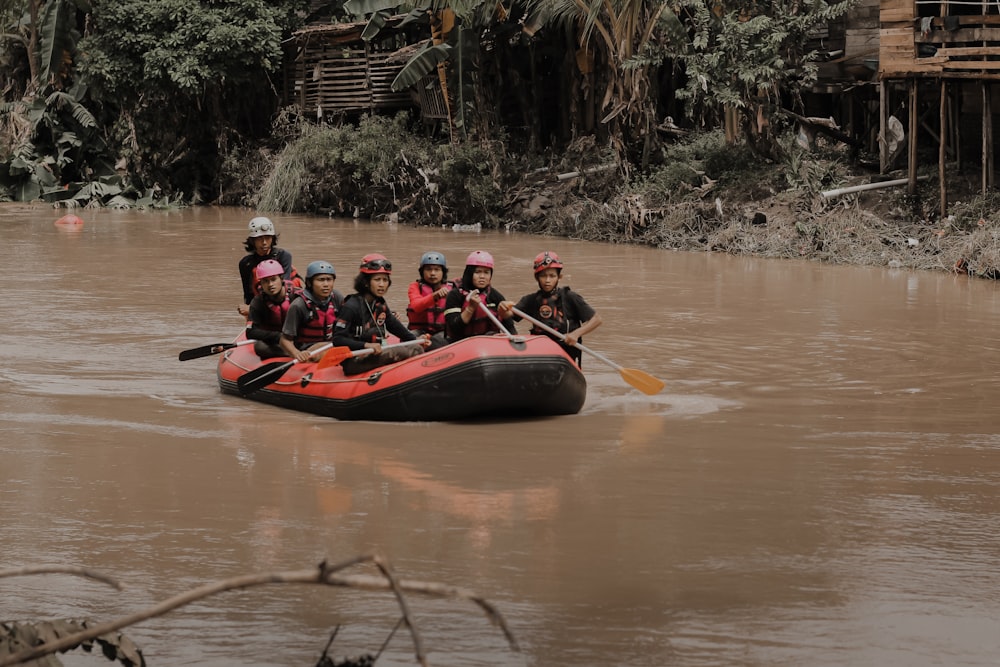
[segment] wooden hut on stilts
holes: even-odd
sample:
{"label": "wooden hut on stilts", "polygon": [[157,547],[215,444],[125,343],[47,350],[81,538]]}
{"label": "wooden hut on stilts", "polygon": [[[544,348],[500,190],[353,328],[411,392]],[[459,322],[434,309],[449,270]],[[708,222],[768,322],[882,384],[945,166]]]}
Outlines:
{"label": "wooden hut on stilts", "polygon": [[947,176],[949,164],[956,168],[962,165],[962,146],[974,146],[976,137],[981,139],[982,189],[984,194],[994,187],[993,82],[1000,79],[1000,2],[983,0],[881,0],[879,41],[880,119],[880,165],[883,173],[892,168],[895,158],[903,152],[903,145],[893,154],[888,139],[894,126],[901,127],[903,119],[894,115],[894,110],[905,107],[905,146],[908,157],[908,188],[911,195],[916,192],[918,161],[918,136],[931,137],[938,145],[937,158],[940,194],[940,216],[946,218],[948,202]]}

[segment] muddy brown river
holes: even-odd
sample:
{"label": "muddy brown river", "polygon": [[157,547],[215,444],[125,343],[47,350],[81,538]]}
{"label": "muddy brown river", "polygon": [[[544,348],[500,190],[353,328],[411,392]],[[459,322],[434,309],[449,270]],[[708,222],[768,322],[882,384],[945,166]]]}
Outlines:
{"label": "muddy brown river", "polygon": [[[315,258],[334,262],[340,291],[349,292],[361,255],[378,250],[395,263],[389,302],[401,313],[422,251],[444,251],[457,275],[468,252],[485,248],[497,257],[494,285],[511,298],[534,290],[530,260],[542,249],[556,250],[567,264],[563,281],[584,295],[606,322],[585,343],[618,363],[663,379],[667,388],[652,398],[629,387],[614,369],[585,356],[588,397],[580,414],[567,417],[458,423],[338,422],[219,394],[213,357],[178,363],[178,351],[235,337],[240,328],[238,262],[252,210],[203,208],[175,212],[83,211],[84,228],[66,231],[52,224],[64,211],[7,204],[0,208],[8,298],[0,326],[0,569],[48,563],[88,567],[121,579],[123,591],[64,574],[0,579],[0,619],[80,618],[108,620],[134,613],[190,588],[242,574],[303,569],[368,553],[383,553],[399,577],[469,588],[498,606],[522,646],[517,653],[471,603],[410,597],[413,614],[433,665],[921,666],[994,665],[1000,652],[1000,385],[997,372],[1000,295],[997,284],[952,275],[667,251],[493,232],[478,233],[284,215],[272,216],[300,271]],[[302,585],[275,585],[217,595],[126,629],[152,665],[313,665],[338,624],[332,656],[376,652],[399,618],[399,608],[388,594]],[[410,637],[401,629],[388,643],[378,665],[415,665]],[[98,664],[97,658],[65,656],[66,664]]]}

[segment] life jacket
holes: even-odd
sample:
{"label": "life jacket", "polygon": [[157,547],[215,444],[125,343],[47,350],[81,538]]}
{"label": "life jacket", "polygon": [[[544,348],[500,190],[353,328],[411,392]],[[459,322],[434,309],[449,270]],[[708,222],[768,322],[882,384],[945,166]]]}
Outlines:
{"label": "life jacket", "polygon": [[306,292],[302,291],[299,295],[307,306],[308,317],[301,327],[295,343],[312,343],[332,340],[334,326],[337,316],[337,312],[341,305],[337,297],[336,293],[332,294],[325,309],[321,309],[317,303],[310,299]]}
{"label": "life jacket", "polygon": [[[445,324],[444,312],[447,295],[434,300],[433,305],[420,313],[415,312],[408,304],[406,311],[408,319],[408,329],[417,330],[433,334],[444,330]],[[421,279],[418,283],[421,297],[437,291]],[[452,290],[456,288],[455,283],[448,281],[441,285],[450,285]]]}
{"label": "life jacket", "polygon": [[[579,326],[575,318],[567,313],[567,300],[563,297],[568,288],[558,287],[547,295],[536,294],[536,300],[538,316],[537,320],[562,333],[568,333]],[[547,335],[545,331],[533,324],[530,333],[537,335]]]}
{"label": "life jacket", "polygon": [[[469,323],[465,325],[464,332],[466,336],[482,335],[496,332],[496,327],[488,316],[484,313],[482,308],[477,307]],[[499,317],[495,308],[496,304],[491,307],[489,301],[492,295],[492,290],[488,287],[485,292],[480,290],[480,299],[495,316]],[[461,292],[466,298],[471,291],[460,288]]]}
{"label": "life jacket", "polygon": [[347,332],[355,339],[366,343],[371,342],[376,342],[384,344],[388,335],[386,325],[390,312],[388,305],[383,299],[377,299],[370,303],[360,294],[352,294],[347,299],[356,299],[359,310],[361,314],[361,318],[354,328]]}
{"label": "life jacket", "polygon": [[276,303],[269,299],[265,299],[268,314],[266,322],[254,323],[261,328],[276,331],[281,331],[290,305],[298,296],[302,294],[302,290],[291,282],[292,281],[284,281],[285,293],[285,298],[281,301]]}

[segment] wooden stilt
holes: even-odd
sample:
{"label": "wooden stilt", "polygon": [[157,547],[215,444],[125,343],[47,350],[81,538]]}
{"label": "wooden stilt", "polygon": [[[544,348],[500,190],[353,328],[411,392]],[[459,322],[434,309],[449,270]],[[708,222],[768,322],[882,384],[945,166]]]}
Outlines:
{"label": "wooden stilt", "polygon": [[940,100],[939,107],[940,131],[938,165],[939,169],[939,179],[940,217],[942,220],[946,217],[947,203],[946,164],[947,140],[949,135],[948,120],[948,100],[947,98],[948,88],[946,80],[942,79],[940,83]]}
{"label": "wooden stilt", "polygon": [[888,129],[889,103],[887,91],[887,85],[885,81],[879,81],[878,85],[879,89],[879,144],[880,174],[885,174],[888,170],[889,155],[888,142],[886,137]]}
{"label": "wooden stilt", "polygon": [[917,147],[918,115],[917,102],[918,104],[917,83],[916,79],[912,78],[908,80],[909,84],[909,113],[907,141],[908,145],[908,193],[912,195],[916,194],[917,182]]}
{"label": "wooden stilt", "polygon": [[982,191],[984,195],[994,187],[994,158],[992,110],[990,85],[985,81],[981,82],[982,100]]}

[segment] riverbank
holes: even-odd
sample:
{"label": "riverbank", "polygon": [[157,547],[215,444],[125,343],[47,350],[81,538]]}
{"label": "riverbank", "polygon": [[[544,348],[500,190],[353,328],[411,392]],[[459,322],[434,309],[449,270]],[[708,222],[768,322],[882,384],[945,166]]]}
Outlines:
{"label": "riverbank", "polygon": [[[764,160],[743,146],[728,146],[718,132],[694,134],[667,147],[663,165],[647,174],[623,173],[608,150],[596,145],[592,137],[582,138],[557,155],[525,156],[508,154],[503,141],[438,146],[412,132],[402,119],[368,118],[355,127],[299,126],[280,149],[230,161],[250,166],[228,180],[240,185],[227,195],[229,201],[268,211],[291,211],[397,220],[401,224],[447,226],[467,224],[613,243],[632,243],[667,249],[720,252],[774,258],[811,259],[834,263],[959,272],[986,278],[1000,277],[1000,196],[978,194],[978,171],[949,176],[949,216],[940,220],[936,173],[918,182],[917,194],[909,195],[905,186],[824,197],[822,192],[883,179],[860,165],[841,144],[826,143],[804,150],[789,136],[783,164]],[[898,171],[887,178],[906,177]]]}
{"label": "riverbank", "polygon": [[[978,173],[958,175],[949,181],[949,216],[940,220],[936,176],[919,182],[916,196],[908,195],[906,184],[824,198],[824,191],[876,182],[880,177],[840,162],[831,178],[796,183],[788,175],[788,165],[759,164],[751,171],[721,182],[705,178],[704,184],[671,201],[657,200],[656,193],[640,188],[603,199],[583,193],[573,178],[565,182],[539,182],[518,192],[516,205],[511,206],[509,226],[531,232],[615,243],[637,243],[666,249],[721,252],[758,257],[812,259],[831,263],[956,272],[987,278],[1000,278],[1000,198],[977,193]],[[906,179],[904,171],[880,179]]]}

